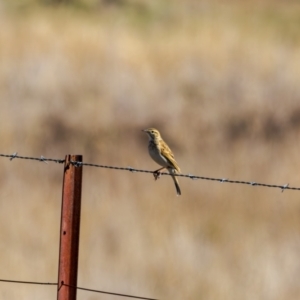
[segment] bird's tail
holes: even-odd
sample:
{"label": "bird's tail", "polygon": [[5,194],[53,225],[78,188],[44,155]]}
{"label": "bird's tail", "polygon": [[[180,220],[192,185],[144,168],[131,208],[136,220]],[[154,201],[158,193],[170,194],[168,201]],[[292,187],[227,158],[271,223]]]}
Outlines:
{"label": "bird's tail", "polygon": [[181,195],[181,192],[177,178],[172,174],[176,174],[176,170],[174,169],[168,169],[169,173],[173,176],[171,176],[174,182],[176,188],[176,192],[178,196]]}

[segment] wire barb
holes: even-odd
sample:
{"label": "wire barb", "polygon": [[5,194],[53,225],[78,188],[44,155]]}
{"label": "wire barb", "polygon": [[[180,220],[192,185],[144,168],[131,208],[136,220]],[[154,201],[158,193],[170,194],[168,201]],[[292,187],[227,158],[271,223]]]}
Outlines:
{"label": "wire barb", "polygon": [[40,160],[40,161],[45,163],[48,164],[48,163],[45,158],[45,157],[41,155]]}
{"label": "wire barb", "polygon": [[10,160],[11,161],[16,157],[18,153],[16,152],[15,152],[11,155]]}
{"label": "wire barb", "polygon": [[288,188],[289,184],[286,184],[282,186],[281,192],[285,192],[283,191]]}
{"label": "wire barb", "polygon": [[137,171],[133,168],[129,166],[128,165],[127,170],[133,173]]}

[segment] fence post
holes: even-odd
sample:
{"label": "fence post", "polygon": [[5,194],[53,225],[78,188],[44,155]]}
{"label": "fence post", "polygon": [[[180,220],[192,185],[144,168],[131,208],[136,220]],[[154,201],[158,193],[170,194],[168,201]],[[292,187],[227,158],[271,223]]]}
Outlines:
{"label": "fence post", "polygon": [[78,261],[79,245],[80,221],[81,199],[82,175],[82,166],[75,166],[69,161],[82,162],[82,155],[66,155],[65,159],[64,172],[62,195],[61,221],[60,232],[59,266],[58,275],[58,285],[57,300],[76,300],[77,289],[75,288],[77,285]]}

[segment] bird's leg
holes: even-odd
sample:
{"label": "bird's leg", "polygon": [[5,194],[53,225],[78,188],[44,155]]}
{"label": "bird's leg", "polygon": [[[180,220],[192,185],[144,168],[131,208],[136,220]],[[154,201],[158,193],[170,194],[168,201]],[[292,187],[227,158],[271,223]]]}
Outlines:
{"label": "bird's leg", "polygon": [[153,172],[154,179],[156,180],[160,178],[161,174],[161,172],[160,171],[166,168],[164,167],[161,168]]}

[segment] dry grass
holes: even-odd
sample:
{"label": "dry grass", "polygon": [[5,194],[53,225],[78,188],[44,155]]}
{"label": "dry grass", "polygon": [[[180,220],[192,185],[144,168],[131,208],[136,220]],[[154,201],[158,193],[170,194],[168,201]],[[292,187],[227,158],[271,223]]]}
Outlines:
{"label": "dry grass", "polygon": [[[63,7],[17,10],[0,8],[0,130],[2,145],[0,152],[61,158],[68,153],[83,154],[84,161],[141,168],[156,168],[146,152],[147,138],[139,130],[151,126],[158,127],[173,150],[184,173],[272,183],[299,186],[300,89],[299,84],[300,68],[299,7],[295,5],[251,6],[247,4],[215,5],[202,2],[158,7],[156,0],[153,5],[107,7],[95,12]],[[79,281],[80,286],[163,299],[276,299],[299,299],[299,217],[300,205],[298,192],[214,183],[181,179],[182,197],[177,198],[170,178],[164,177],[157,182],[149,175],[85,168],[84,175]],[[61,165],[1,159],[0,189],[1,261],[0,278],[23,280],[56,281],[57,264],[62,172]],[[54,299],[55,288],[1,284],[0,299]],[[112,299],[107,296],[79,292],[78,299]]]}

